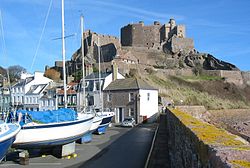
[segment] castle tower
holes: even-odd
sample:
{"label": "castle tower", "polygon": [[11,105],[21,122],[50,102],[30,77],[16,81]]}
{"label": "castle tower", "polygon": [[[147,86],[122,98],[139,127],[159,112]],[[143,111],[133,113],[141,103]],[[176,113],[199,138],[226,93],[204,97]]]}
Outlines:
{"label": "castle tower", "polygon": [[173,30],[175,28],[176,24],[175,20],[171,18],[169,22],[170,26],[170,29]]}

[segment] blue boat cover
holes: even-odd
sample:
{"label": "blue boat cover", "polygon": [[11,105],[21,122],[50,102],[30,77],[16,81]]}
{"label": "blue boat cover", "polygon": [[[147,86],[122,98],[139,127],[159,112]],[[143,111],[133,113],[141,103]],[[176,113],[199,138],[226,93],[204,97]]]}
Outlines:
{"label": "blue boat cover", "polygon": [[77,116],[77,112],[71,109],[62,108],[57,110],[38,111],[33,111],[19,110],[18,109],[16,117],[20,113],[22,113],[22,122],[26,123],[27,121],[27,117],[26,117],[28,114],[29,119],[33,121],[33,122],[44,123],[52,123],[59,122],[72,121],[76,120]]}

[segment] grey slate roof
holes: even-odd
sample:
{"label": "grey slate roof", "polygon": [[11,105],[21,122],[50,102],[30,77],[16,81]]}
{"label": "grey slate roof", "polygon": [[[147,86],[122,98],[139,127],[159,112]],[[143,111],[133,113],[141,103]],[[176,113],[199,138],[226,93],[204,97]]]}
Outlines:
{"label": "grey slate roof", "polygon": [[[26,95],[31,94],[40,94],[43,89],[48,85],[45,84],[42,84],[38,85],[33,85],[30,90],[26,93]],[[34,92],[39,86],[40,88],[40,89],[38,93],[34,93]]]}
{"label": "grey slate roof", "polygon": [[[92,79],[96,79],[99,78],[99,73],[91,73],[91,74],[86,76],[85,79],[86,80]],[[104,72],[100,73],[101,78],[104,78],[111,74],[111,72]]]}
{"label": "grey slate roof", "polygon": [[127,78],[125,79],[118,79],[110,83],[105,89],[105,91],[118,90],[137,90],[141,89],[150,90],[157,90],[157,89],[151,86],[146,82],[141,79],[131,78]]}
{"label": "grey slate roof", "polygon": [[13,86],[14,87],[24,86],[33,80],[34,80],[34,77],[28,77],[28,78],[20,80],[20,81]]}

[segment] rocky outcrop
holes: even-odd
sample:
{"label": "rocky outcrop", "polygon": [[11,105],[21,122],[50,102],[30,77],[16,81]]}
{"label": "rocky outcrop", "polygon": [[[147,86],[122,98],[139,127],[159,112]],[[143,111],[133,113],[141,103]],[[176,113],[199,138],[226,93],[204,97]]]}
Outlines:
{"label": "rocky outcrop", "polygon": [[192,68],[197,67],[197,66],[203,68],[201,69],[210,70],[239,70],[236,66],[230,63],[223,61],[220,60],[209,54],[200,54],[196,53],[198,54],[192,54],[185,56],[184,62],[187,66]]}

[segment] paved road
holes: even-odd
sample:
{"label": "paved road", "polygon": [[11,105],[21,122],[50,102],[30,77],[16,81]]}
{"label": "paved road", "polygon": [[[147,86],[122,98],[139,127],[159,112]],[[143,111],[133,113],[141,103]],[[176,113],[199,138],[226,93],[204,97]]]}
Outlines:
{"label": "paved road", "polygon": [[151,145],[152,140],[156,126],[155,124],[146,124],[135,127],[123,135],[92,158],[86,162],[76,164],[70,167],[94,168],[100,167],[105,168],[111,168],[116,167],[123,168],[127,168],[131,167],[136,168],[144,167]]}
{"label": "paved road", "polygon": [[[55,157],[51,155],[46,155],[45,157],[41,157],[42,153],[41,155],[30,158],[30,163],[24,168],[47,168],[76,167],[103,167],[101,168],[110,167],[143,167],[151,144],[151,142],[156,126],[155,124],[145,124],[133,128],[129,128],[113,127],[109,128],[106,134],[102,135],[94,135],[92,142],[87,144],[77,144],[76,149],[77,157],[69,159],[60,159]],[[13,168],[24,167],[24,166],[18,164],[17,160],[12,157],[8,157],[8,161],[0,164],[0,168],[3,167]]]}

